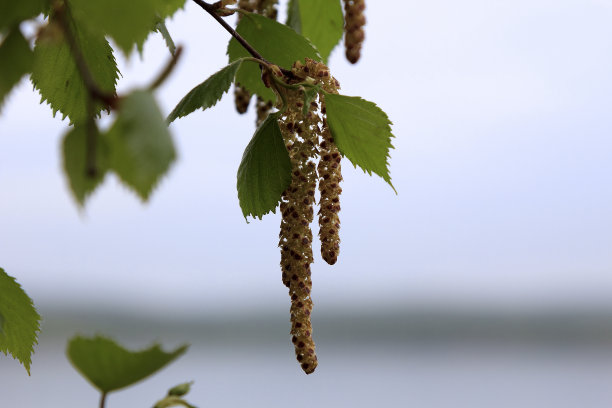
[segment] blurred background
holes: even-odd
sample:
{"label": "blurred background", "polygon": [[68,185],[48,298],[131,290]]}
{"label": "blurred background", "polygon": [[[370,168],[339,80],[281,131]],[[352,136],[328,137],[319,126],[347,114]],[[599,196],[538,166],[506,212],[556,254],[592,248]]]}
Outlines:
{"label": "blurred background", "polygon": [[[366,39],[361,61],[353,67],[345,61],[342,45],[333,52],[329,64],[344,93],[376,102],[394,120],[395,148],[391,153],[391,173],[398,196],[381,179],[370,177],[343,160],[341,255],[333,268],[317,257],[313,266],[314,334],[320,363],[315,374],[306,377],[295,360],[289,334],[289,296],[281,281],[277,243],[279,214],[245,222],[238,205],[235,176],[243,150],[254,132],[254,112],[239,117],[229,94],[213,109],[195,113],[171,124],[180,158],[146,205],[110,176],[82,211],[77,208],[61,171],[60,141],[68,122],[54,118],[26,79],[6,100],[0,120],[0,265],[23,285],[43,316],[43,328],[33,361],[31,378],[14,359],[0,357],[1,406],[95,407],[98,395],[72,368],[64,355],[66,340],[76,334],[107,334],[135,349],[159,341],[167,348],[190,342],[189,352],[153,378],[109,397],[107,407],[151,406],[171,385],[195,380],[189,400],[199,407],[413,406],[418,407],[611,407],[612,398],[612,52],[612,0],[441,1],[367,1]],[[226,64],[227,33],[198,7],[189,2],[167,25],[176,42],[186,49],[174,73],[157,94],[163,111],[167,114],[189,90]],[[120,59],[120,93],[148,83],[170,57],[160,36],[151,35],[141,58]]]}

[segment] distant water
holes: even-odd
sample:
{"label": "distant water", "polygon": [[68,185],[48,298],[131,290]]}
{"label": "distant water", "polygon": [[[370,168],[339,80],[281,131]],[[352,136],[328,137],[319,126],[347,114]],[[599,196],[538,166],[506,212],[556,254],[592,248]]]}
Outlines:
{"label": "distant water", "polygon": [[148,320],[117,316],[87,316],[74,314],[49,316],[33,362],[31,378],[17,363],[3,356],[0,360],[0,407],[41,407],[84,408],[97,406],[97,394],[74,370],[64,356],[65,342],[73,333],[93,334],[96,330],[111,335],[129,347],[144,347],[157,338],[168,349],[185,341],[192,342],[189,352],[160,373],[129,389],[111,394],[106,407],[151,407],[172,385],[194,379],[195,384],[188,398],[197,407],[307,407],[522,408],[611,408],[612,404],[612,327],[606,319],[537,320],[509,319],[456,318],[401,316],[358,316],[321,319],[315,333],[320,364],[314,375],[306,376],[295,362],[284,317],[273,316],[257,319],[231,319],[195,323]]}

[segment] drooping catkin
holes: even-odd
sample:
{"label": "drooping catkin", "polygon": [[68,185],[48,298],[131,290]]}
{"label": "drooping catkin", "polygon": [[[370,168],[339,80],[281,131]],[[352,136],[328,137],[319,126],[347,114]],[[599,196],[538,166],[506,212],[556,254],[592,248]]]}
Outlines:
{"label": "drooping catkin", "polygon": [[303,93],[299,90],[287,90],[287,108],[281,119],[281,130],[292,164],[292,179],[290,185],[283,194],[280,206],[281,214],[280,238],[282,279],[284,284],[288,286],[291,299],[291,332],[297,360],[308,375],[316,369],[317,361],[310,317],[312,310],[311,290],[312,286],[310,265],[313,263],[311,223],[314,215],[315,192],[317,181],[317,173],[315,161],[318,151],[320,117],[316,114],[317,104],[313,104],[304,116],[303,111]]}
{"label": "drooping catkin", "polygon": [[[297,358],[306,374],[313,372],[317,365],[317,361],[310,318],[312,310],[311,290],[312,286],[310,265],[313,261],[311,223],[313,219],[313,205],[315,201],[315,191],[318,181],[321,194],[319,217],[322,256],[329,264],[335,263],[339,252],[339,195],[341,191],[339,184],[342,179],[340,168],[341,156],[327,127],[323,92],[311,101],[305,100],[304,88],[292,88],[283,90],[286,106],[280,121],[281,130],[292,165],[292,178],[290,186],[283,193],[280,205],[281,219],[279,242],[283,283],[288,287],[291,298],[291,332]],[[327,67],[322,63],[306,58],[304,62],[296,61],[292,68],[293,77],[289,83],[303,83],[305,87],[318,85],[327,93],[338,93],[339,83],[331,76]],[[310,104],[304,108],[304,103]]]}
{"label": "drooping catkin", "polygon": [[342,180],[341,167],[341,156],[328,128],[326,119],[323,120],[322,139],[320,146],[320,160],[318,166],[320,199],[318,217],[319,215],[319,236],[321,244],[321,253],[322,257],[328,264],[332,265],[336,263],[339,254],[340,246],[340,239],[339,235],[340,225],[339,213],[340,209],[340,201],[339,197],[342,191],[340,184]]}
{"label": "drooping catkin", "polygon": [[348,61],[354,64],[358,61],[361,55],[361,50],[363,42],[365,38],[365,33],[363,27],[366,22],[364,11],[365,9],[365,0],[344,0],[345,16],[345,25],[344,29],[345,33],[345,54]]}
{"label": "drooping catkin", "polygon": [[[321,256],[328,264],[332,265],[336,263],[340,248],[340,239],[339,235],[340,225],[339,213],[340,209],[340,195],[342,191],[339,183],[343,180],[341,172],[341,155],[334,141],[327,123],[324,94],[320,94],[319,100],[321,107],[320,111],[323,117],[321,122],[319,152],[319,162],[317,167],[319,179],[318,184],[320,196],[318,216],[319,228],[319,236],[321,244]],[[328,93],[337,94],[340,86],[337,80],[331,76],[328,68],[323,64],[307,58],[304,70],[308,72],[309,76],[322,86],[323,90]]]}

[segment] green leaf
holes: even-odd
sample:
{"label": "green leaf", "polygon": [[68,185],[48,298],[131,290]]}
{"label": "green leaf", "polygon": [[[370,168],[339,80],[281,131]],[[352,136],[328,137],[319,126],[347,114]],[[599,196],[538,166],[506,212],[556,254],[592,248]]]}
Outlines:
{"label": "green leaf", "polygon": [[0,31],[7,27],[13,26],[18,24],[22,21],[35,17],[47,9],[48,5],[48,0],[0,0]]}
{"label": "green leaf", "polygon": [[171,14],[183,5],[185,1],[149,0],[106,0],[102,1],[82,0],[71,0],[73,13],[78,20],[89,25],[89,27],[101,33],[110,35],[126,56],[130,54],[135,45],[141,48],[149,34],[155,27],[159,14],[163,18]]}
{"label": "green leaf", "polygon": [[[290,69],[293,63],[298,60],[302,61],[307,57],[320,61],[321,57],[318,52],[309,41],[287,26],[278,22],[260,15],[249,13],[244,15],[237,27],[237,31],[267,60],[283,68]],[[273,91],[265,87],[261,79],[261,72],[258,64],[243,64],[238,71],[235,81],[252,93],[257,94],[267,101],[273,101],[275,97]],[[232,62],[244,57],[251,56],[233,37],[228,46],[229,61]]]}
{"label": "green leaf", "polygon": [[250,216],[261,218],[270,211],[274,212],[281,198],[282,192],[291,184],[291,162],[283,140],[278,122],[279,112],[269,115],[257,130],[244,152],[237,174],[237,187],[240,206],[245,217]]}
{"label": "green leaf", "polygon": [[145,202],[163,174],[165,174],[176,157],[174,144],[165,122],[152,94],[148,91],[138,90],[130,94],[120,101],[118,117],[107,134],[110,151],[111,167],[125,184],[133,189]]}
{"label": "green leaf", "polygon": [[0,267],[0,328],[0,350],[6,355],[10,353],[15,359],[19,360],[30,375],[31,356],[34,351],[33,346],[38,343],[37,337],[40,330],[40,316],[34,306],[32,301],[13,277],[10,276]]}
{"label": "green leaf", "polygon": [[158,13],[161,18],[165,19],[174,15],[178,10],[183,9],[187,0],[162,0],[157,7]]}
{"label": "green leaf", "polygon": [[[84,121],[87,116],[87,107],[88,92],[78,71],[68,44],[52,21],[47,27],[47,34],[40,36],[34,49],[34,64],[31,78],[34,85],[41,95],[41,102],[47,101],[51,107],[55,116],[57,111],[62,112],[62,118],[69,117],[72,123],[79,123]],[[78,45],[82,52],[86,63],[97,86],[103,91],[111,94],[115,94],[115,88],[119,73],[110,45],[103,35],[93,33],[84,26],[73,21],[71,25]],[[102,106],[98,105],[95,110],[97,114],[102,110]]]}
{"label": "green leaf", "polygon": [[174,42],[168,30],[164,21],[163,20],[159,20],[156,24],[155,26],[155,30],[161,34],[171,55],[175,56],[174,55],[176,51],[176,47]]}
{"label": "green leaf", "polygon": [[229,89],[236,75],[236,73],[244,60],[240,59],[228,65],[209,77],[208,79],[191,90],[177,105],[167,118],[167,122],[170,123],[176,119],[186,116],[198,109],[204,110],[215,105]]}
{"label": "green leaf", "polygon": [[140,50],[151,31],[156,30],[158,21],[171,16],[178,10],[184,7],[186,0],[107,0],[103,1],[81,0],[72,0],[71,3],[75,17],[97,31],[111,36],[115,42],[125,55],[129,55],[135,46]]}
{"label": "green leaf", "polygon": [[71,339],[68,344],[67,351],[68,358],[76,369],[93,385],[103,393],[114,391],[131,385],[153,374],[180,356],[187,350],[188,346],[184,345],[169,353],[163,351],[157,343],[150,348],[140,351],[129,351],[108,338],[100,336],[88,338],[78,336]]}
{"label": "green leaf", "polygon": [[300,10],[300,4],[299,0],[289,0],[287,8],[287,20],[286,25],[292,28],[298,33],[302,33],[301,21]]}
{"label": "green leaf", "polygon": [[105,139],[95,130],[97,134],[95,152],[96,161],[95,162],[97,173],[94,177],[87,175],[87,128],[83,125],[77,125],[68,131],[64,137],[62,146],[63,154],[63,167],[71,190],[75,199],[80,206],[84,205],[85,201],[98,186],[102,183],[109,168],[109,155],[108,146]]}
{"label": "green leaf", "polygon": [[380,176],[395,189],[392,184],[388,168],[389,150],[393,147],[391,143],[392,134],[390,125],[392,124],[385,112],[375,104],[358,97],[354,97],[325,93],[325,101],[327,120],[332,136],[341,153],[349,159],[355,166],[359,166],[366,172],[371,175],[372,172]]}
{"label": "green leaf", "polygon": [[5,98],[11,90],[20,80],[24,75],[31,71],[33,63],[33,54],[28,43],[18,28],[13,28],[8,34],[0,46],[0,61],[3,61],[0,65],[0,109]]}
{"label": "green leaf", "polygon": [[310,40],[317,48],[321,54],[325,64],[331,52],[341,39],[343,35],[344,19],[340,0],[291,0],[288,10],[288,19],[287,24],[297,32]]}

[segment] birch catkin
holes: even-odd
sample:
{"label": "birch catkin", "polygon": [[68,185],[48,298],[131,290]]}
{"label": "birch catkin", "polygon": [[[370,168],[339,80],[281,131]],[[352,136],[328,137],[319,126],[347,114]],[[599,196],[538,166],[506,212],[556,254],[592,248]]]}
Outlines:
{"label": "birch catkin", "polygon": [[365,38],[365,34],[363,27],[366,22],[364,11],[365,9],[365,0],[344,0],[345,16],[345,53],[347,60],[354,64],[360,59],[362,45]]}
{"label": "birch catkin", "polygon": [[312,327],[310,318],[312,310],[311,287],[312,289],[310,265],[313,261],[311,224],[313,217],[314,196],[317,180],[316,166],[314,160],[317,154],[318,136],[316,132],[318,117],[311,109],[305,116],[302,112],[303,104],[302,92],[290,89],[287,93],[287,108],[281,120],[281,130],[292,164],[292,182],[283,194],[280,206],[281,216],[280,238],[282,278],[285,285],[289,287],[291,302],[290,314],[292,327],[291,332],[297,360],[307,374],[312,373],[318,364],[312,335]]}
{"label": "birch catkin", "polygon": [[[342,179],[340,168],[341,157],[326,122],[323,93],[310,102],[306,100],[302,89],[291,88],[283,90],[286,101],[286,108],[280,120],[280,126],[292,165],[292,178],[290,186],[283,193],[280,206],[281,220],[279,239],[283,283],[288,287],[291,298],[291,333],[297,359],[307,375],[315,370],[317,361],[312,333],[311,314],[313,305],[311,295],[312,286],[310,265],[313,261],[311,223],[314,217],[315,191],[318,182],[321,193],[319,224],[325,227],[320,229],[321,251],[324,259],[331,264],[336,262],[339,250],[339,195],[341,191],[339,184]],[[293,83],[306,83],[319,86],[328,93],[338,93],[339,84],[330,74],[328,68],[323,64],[307,58],[304,63],[296,62],[292,67]]]}
{"label": "birch catkin", "polygon": [[328,264],[332,265],[336,263],[340,248],[340,240],[339,235],[340,225],[340,221],[338,213],[340,210],[340,202],[339,197],[342,191],[340,184],[342,180],[341,167],[341,156],[335,144],[328,127],[326,120],[323,121],[322,140],[320,146],[320,160],[318,166],[320,199],[319,206],[319,235],[321,243],[321,253],[322,257]]}

